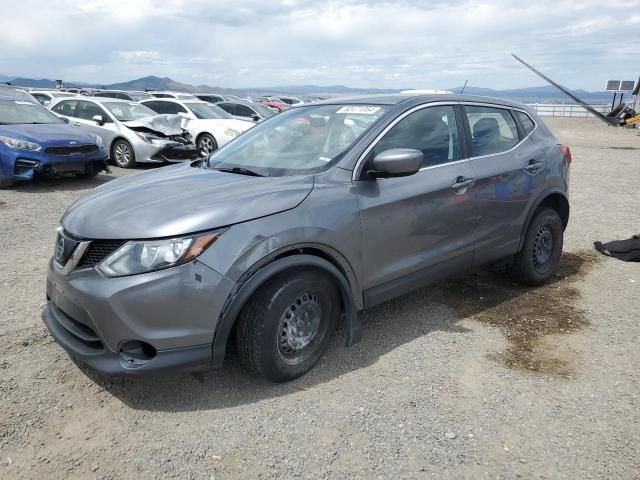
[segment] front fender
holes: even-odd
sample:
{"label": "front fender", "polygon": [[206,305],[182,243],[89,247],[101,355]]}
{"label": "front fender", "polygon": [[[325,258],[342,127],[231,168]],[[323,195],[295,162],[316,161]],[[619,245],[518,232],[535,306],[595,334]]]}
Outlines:
{"label": "front fender", "polygon": [[307,254],[295,254],[275,259],[260,268],[244,281],[238,283],[226,301],[219,318],[214,335],[212,357],[212,367],[220,367],[225,356],[228,337],[239,314],[246,303],[250,298],[264,283],[277,274],[286,270],[297,267],[309,267],[322,269],[333,277],[339,287],[344,308],[344,319],[347,332],[347,347],[360,340],[362,327],[358,317],[358,311],[352,293],[352,289],[345,275],[331,263],[323,258]]}

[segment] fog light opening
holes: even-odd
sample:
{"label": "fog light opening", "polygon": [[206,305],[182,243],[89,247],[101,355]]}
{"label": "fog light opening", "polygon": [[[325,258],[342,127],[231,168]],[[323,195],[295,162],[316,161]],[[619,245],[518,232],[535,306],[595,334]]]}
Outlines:
{"label": "fog light opening", "polygon": [[148,343],[140,341],[125,341],[120,344],[119,349],[119,355],[125,364],[130,367],[141,366],[147,363],[155,357],[157,353],[156,349]]}

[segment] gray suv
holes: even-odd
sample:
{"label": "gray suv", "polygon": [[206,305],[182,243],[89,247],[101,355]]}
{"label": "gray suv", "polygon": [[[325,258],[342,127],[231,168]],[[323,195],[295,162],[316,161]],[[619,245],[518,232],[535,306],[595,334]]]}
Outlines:
{"label": "gray suv", "polygon": [[395,96],[362,97],[325,101],[293,108],[257,125],[205,159],[117,179],[99,187],[74,203],[63,216],[47,278],[47,305],[42,318],[57,341],[77,359],[104,373],[144,373],[170,367],[189,369],[220,366],[231,344],[246,367],[275,381],[286,381],[304,374],[319,360],[339,322],[345,325],[348,346],[361,337],[360,311],[458,272],[502,260],[515,280],[531,285],[543,284],[557,269],[569,215],[568,186],[571,152],[557,141],[540,119],[523,105],[503,100],[457,95]]}

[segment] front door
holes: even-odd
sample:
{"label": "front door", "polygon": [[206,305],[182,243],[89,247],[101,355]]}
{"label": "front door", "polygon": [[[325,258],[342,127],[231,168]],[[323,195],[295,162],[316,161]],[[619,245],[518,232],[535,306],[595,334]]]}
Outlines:
{"label": "front door", "polygon": [[368,162],[377,154],[392,148],[410,148],[423,151],[425,163],[419,172],[411,176],[396,178],[372,179],[365,176],[354,182],[361,212],[362,250],[365,276],[363,282],[366,306],[370,306],[421,286],[454,272],[472,266],[476,204],[473,169],[468,159],[463,157],[461,145],[462,131],[453,106],[432,106],[419,109],[401,119],[378,142],[368,156]]}

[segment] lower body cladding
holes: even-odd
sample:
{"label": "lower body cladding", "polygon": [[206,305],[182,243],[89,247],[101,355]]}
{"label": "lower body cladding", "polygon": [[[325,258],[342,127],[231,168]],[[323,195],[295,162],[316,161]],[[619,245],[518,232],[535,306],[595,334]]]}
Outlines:
{"label": "lower body cladding", "polygon": [[144,373],[168,368],[194,370],[211,367],[213,338],[221,310],[235,283],[198,261],[172,268],[128,277],[104,278],[93,268],[78,270],[67,275],[60,274],[51,260],[47,280],[47,304],[42,317],[52,335],[71,355],[97,371],[108,374]]}

